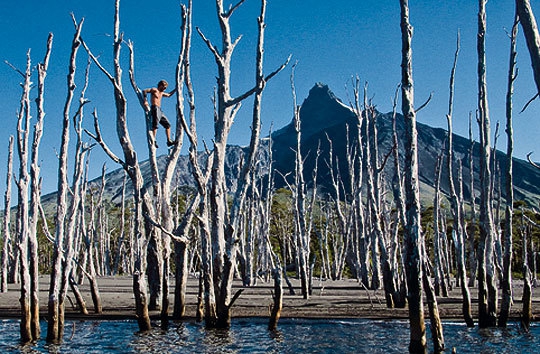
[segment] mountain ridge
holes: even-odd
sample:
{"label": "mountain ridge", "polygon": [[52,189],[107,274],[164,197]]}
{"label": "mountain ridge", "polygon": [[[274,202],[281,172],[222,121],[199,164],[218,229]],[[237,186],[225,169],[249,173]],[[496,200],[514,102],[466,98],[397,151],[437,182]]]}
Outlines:
{"label": "mountain ridge", "polygon": [[[328,161],[328,139],[332,140],[334,155],[343,156],[346,152],[346,135],[348,131],[350,143],[355,139],[357,120],[351,108],[346,105],[323,83],[316,83],[312,88],[300,107],[301,135],[302,154],[305,159],[304,176],[309,187],[312,180],[312,172],[315,164],[314,153],[320,145],[323,160]],[[432,201],[435,165],[438,155],[443,148],[447,133],[445,129],[432,127],[417,121],[419,164],[419,178],[423,203],[429,206]],[[526,161],[514,158],[514,178],[515,200],[524,200],[531,205],[540,205],[540,172]],[[288,124],[271,134],[273,150],[274,167],[282,176],[294,171],[294,151],[296,147],[296,134],[292,120]],[[236,178],[242,163],[242,157],[248,148],[229,144],[227,148],[226,169],[228,190],[233,192],[236,187]],[[379,150],[380,157],[386,154],[392,149],[392,113],[383,113],[377,112],[377,119]],[[462,160],[465,199],[470,196],[469,167],[469,140],[454,133],[454,156]],[[123,172],[120,167],[106,174],[105,196],[114,203],[119,203],[123,176]],[[176,169],[178,186],[195,186],[191,172],[188,157],[183,155],[179,159]],[[325,163],[319,162],[318,188],[324,193],[331,193],[328,168]],[[475,195],[479,195],[478,188],[479,145],[476,141],[474,145]],[[506,155],[498,150],[496,155],[500,171],[505,171]],[[150,180],[150,166],[148,159],[140,164],[146,181]],[[400,137],[404,132],[403,115],[397,113],[397,130]],[[281,177],[276,176],[275,188],[287,186]],[[441,184],[443,193],[448,190],[448,178],[442,177]],[[91,181],[90,185],[96,187],[101,184],[101,177]],[[158,165],[162,167],[165,163],[166,155],[158,157]],[[387,174],[391,179],[393,167],[389,166]],[[404,148],[400,143],[400,155],[403,160]],[[50,201],[55,192],[43,197]],[[505,176],[501,173],[501,185],[504,186]],[[341,158],[340,170],[344,168],[344,158]],[[128,182],[127,191],[131,187]],[[405,161],[400,161],[402,167]],[[443,166],[443,176],[446,170]]]}

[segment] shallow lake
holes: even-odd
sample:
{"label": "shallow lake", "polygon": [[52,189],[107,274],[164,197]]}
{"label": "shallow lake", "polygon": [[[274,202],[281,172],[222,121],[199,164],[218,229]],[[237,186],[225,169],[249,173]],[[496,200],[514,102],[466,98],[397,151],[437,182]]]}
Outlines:
{"label": "shallow lake", "polygon": [[[233,319],[231,330],[210,330],[205,328],[203,324],[191,322],[171,325],[168,331],[163,331],[157,328],[146,334],[136,333],[138,327],[136,321],[66,321],[64,342],[60,345],[48,345],[43,338],[33,345],[19,346],[19,321],[11,319],[7,320],[0,320],[0,353],[20,352],[25,353],[234,353],[407,353],[409,339],[408,322],[400,320],[332,319],[280,319],[277,332],[268,332],[266,319],[261,318]],[[540,353],[540,327],[538,323],[533,323],[529,332],[524,332],[517,323],[511,323],[507,329],[488,329],[468,328],[462,323],[445,321],[443,325],[446,346],[448,354],[454,346],[458,353]],[[42,323],[42,337],[46,335],[46,324]],[[428,344],[430,339],[428,329]]]}

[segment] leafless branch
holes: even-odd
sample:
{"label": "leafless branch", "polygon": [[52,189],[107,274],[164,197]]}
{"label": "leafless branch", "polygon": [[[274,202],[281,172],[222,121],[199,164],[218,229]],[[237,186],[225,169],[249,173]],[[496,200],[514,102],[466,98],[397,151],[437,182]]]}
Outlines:
{"label": "leafless branch", "polygon": [[415,113],[417,113],[422,109],[426,107],[431,100],[433,96],[433,92],[431,92],[428,98],[420,107],[415,110]]}
{"label": "leafless branch", "polygon": [[538,169],[540,169],[540,165],[539,165],[532,161],[531,157],[529,156],[531,156],[533,152],[529,152],[527,155],[527,159],[532,166]]}

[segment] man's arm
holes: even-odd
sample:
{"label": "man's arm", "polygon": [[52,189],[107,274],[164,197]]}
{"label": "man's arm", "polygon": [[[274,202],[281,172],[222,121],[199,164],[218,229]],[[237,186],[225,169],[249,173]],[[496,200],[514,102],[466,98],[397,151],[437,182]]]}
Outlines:
{"label": "man's arm", "polygon": [[171,97],[175,92],[176,94],[177,88],[176,88],[168,93],[164,92],[163,95],[163,96],[167,97]]}
{"label": "man's arm", "polygon": [[152,88],[149,88],[142,90],[142,92],[144,99],[144,104],[147,106],[149,106],[147,99],[147,94],[151,92],[152,90]]}

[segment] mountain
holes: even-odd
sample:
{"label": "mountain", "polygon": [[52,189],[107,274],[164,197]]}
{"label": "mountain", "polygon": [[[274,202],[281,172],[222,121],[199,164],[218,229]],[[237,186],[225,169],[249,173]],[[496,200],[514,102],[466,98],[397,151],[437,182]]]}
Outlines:
{"label": "mountain", "polygon": [[[340,157],[341,171],[345,171],[344,157],[346,152],[347,125],[349,129],[349,140],[351,144],[357,137],[357,120],[352,110],[338,99],[326,85],[318,83],[311,89],[300,110],[301,132],[301,146],[305,161],[306,180],[310,181],[315,162],[314,156],[319,143],[322,151],[321,159],[328,162],[328,137],[332,140],[334,154]],[[425,203],[432,203],[435,167],[438,155],[444,147],[447,131],[440,128],[436,128],[417,122],[418,142],[419,178],[422,198]],[[540,198],[540,172],[526,161],[514,158],[513,173],[515,193],[514,200],[523,200],[532,205],[538,205]],[[294,171],[294,151],[296,147],[296,137],[293,122],[273,134],[275,167],[279,172]],[[453,134],[454,157],[462,159],[464,191],[465,198],[470,198],[469,139]],[[377,113],[377,124],[380,160],[392,150],[392,113]],[[473,152],[473,161],[475,181],[475,195],[479,196],[479,143],[475,142]],[[404,139],[404,122],[402,114],[397,114],[397,128],[400,144],[399,149],[401,159],[400,163],[403,167],[404,149],[402,143]],[[496,158],[501,174],[501,185],[504,190],[505,177],[504,173],[507,163],[506,154],[496,151]],[[329,178],[326,162],[319,161],[318,184],[324,187]],[[444,166],[441,187],[444,193],[448,191],[448,183]],[[393,164],[390,159],[385,170],[390,179],[393,174]],[[454,162],[454,170],[458,164]]]}
{"label": "mountain", "polygon": [[[321,149],[317,184],[323,194],[331,191],[331,183],[327,166],[329,138],[332,142],[334,154],[339,157],[341,175],[346,180],[345,165],[347,130],[351,144],[357,137],[357,120],[352,110],[333,94],[327,85],[318,83],[310,91],[300,108],[302,154],[305,160],[304,168],[306,183],[310,186],[312,182],[312,174],[315,164],[315,155],[319,145]],[[443,129],[433,127],[417,122],[418,136],[419,174],[421,197],[424,205],[430,205],[432,201],[436,158],[444,147],[447,132]],[[282,176],[294,171],[296,142],[296,136],[293,121],[272,134],[274,167],[280,173],[276,175],[275,186],[278,188],[286,185]],[[514,159],[514,173],[515,199],[525,201],[531,205],[540,205],[540,172],[524,160]],[[392,150],[392,113],[377,113],[378,140],[380,157],[387,155]],[[236,178],[242,162],[242,158],[246,151],[246,147],[228,146],[226,168],[228,187],[231,192],[236,188]],[[469,140],[454,134],[454,156],[462,160],[465,199],[470,197],[469,166]],[[123,172],[120,168],[106,174],[106,185],[105,192],[106,198],[117,204],[120,200]],[[178,186],[194,186],[187,156],[181,156],[178,162],[177,171]],[[402,145],[404,130],[403,115],[397,114],[397,129],[400,141],[401,166],[403,166],[404,149]],[[473,154],[475,175],[475,196],[479,195],[478,189],[479,145],[476,142]],[[506,155],[497,150],[496,158],[503,175],[506,167]],[[146,181],[150,180],[150,168],[148,160],[140,164]],[[445,193],[448,189],[448,183],[445,177],[447,168],[443,168],[441,187]],[[393,174],[393,164],[390,158],[384,171],[390,179]],[[166,156],[160,156],[157,163],[164,166]],[[90,183],[97,187],[102,181],[98,177]],[[48,195],[43,199],[55,202],[53,195]],[[505,177],[501,175],[501,187],[505,182]],[[264,139],[263,145],[268,144],[268,139]],[[263,170],[267,171],[267,166],[263,166]],[[292,181],[292,173],[288,178]]]}

